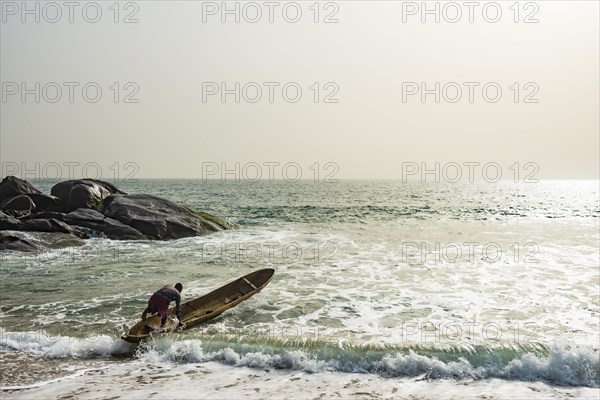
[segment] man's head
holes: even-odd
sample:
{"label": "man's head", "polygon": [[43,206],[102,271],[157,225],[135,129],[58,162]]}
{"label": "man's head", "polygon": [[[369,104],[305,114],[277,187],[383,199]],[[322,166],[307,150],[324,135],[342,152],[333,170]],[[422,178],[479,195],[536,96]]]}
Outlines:
{"label": "man's head", "polygon": [[181,293],[183,288],[182,284],[180,283],[176,283],[174,287]]}

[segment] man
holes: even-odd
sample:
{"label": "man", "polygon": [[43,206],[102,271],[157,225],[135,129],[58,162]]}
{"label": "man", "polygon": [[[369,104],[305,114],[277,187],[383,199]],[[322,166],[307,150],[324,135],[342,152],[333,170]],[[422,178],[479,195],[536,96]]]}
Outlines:
{"label": "man", "polygon": [[166,285],[153,294],[149,299],[147,308],[144,311],[141,318],[145,320],[148,313],[152,315],[157,313],[161,318],[160,328],[163,327],[167,319],[169,306],[172,300],[176,302],[176,315],[179,320],[179,325],[183,325],[180,319],[180,306],[181,298],[180,294],[183,288],[181,282],[174,285]]}

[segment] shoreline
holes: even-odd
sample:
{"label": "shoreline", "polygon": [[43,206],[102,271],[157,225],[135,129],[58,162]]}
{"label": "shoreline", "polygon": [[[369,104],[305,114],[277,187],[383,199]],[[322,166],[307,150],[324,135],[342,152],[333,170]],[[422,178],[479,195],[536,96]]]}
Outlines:
{"label": "shoreline", "polygon": [[[379,399],[405,397],[416,399],[490,398],[499,399],[541,399],[570,397],[588,399],[598,399],[599,388],[554,386],[538,381],[534,382],[505,380],[495,378],[478,380],[428,379],[424,377],[398,378],[386,378],[376,375],[364,373],[323,372],[313,373],[265,368],[258,369],[232,366],[213,361],[201,363],[177,364],[169,363],[149,364],[139,360],[123,362],[107,360],[89,362],[40,358],[39,365],[54,365],[60,374],[44,381],[23,385],[2,383],[0,390],[3,399],[40,399],[44,398],[87,399],[109,398],[113,399],[244,398],[261,398],[266,399],[285,398],[292,399],[325,398],[364,398]],[[28,362],[22,366],[29,368],[32,364]],[[37,358],[27,354],[26,358]]]}
{"label": "shoreline", "polygon": [[77,375],[82,375],[88,370],[108,368],[112,365],[120,362],[117,358],[99,359],[81,359],[45,357],[41,355],[4,349],[0,349],[0,393],[5,393],[12,390],[20,390],[36,388],[52,383],[59,382]]}

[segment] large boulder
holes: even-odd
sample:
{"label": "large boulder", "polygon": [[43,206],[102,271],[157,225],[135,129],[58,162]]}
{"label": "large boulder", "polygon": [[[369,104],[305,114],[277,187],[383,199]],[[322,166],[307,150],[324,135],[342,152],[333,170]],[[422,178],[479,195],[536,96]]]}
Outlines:
{"label": "large boulder", "polygon": [[57,220],[53,218],[47,219],[29,219],[22,222],[19,226],[19,231],[45,232],[67,233],[83,238],[87,237],[85,230],[77,229],[77,227],[73,227],[61,221]]}
{"label": "large boulder", "polygon": [[64,221],[69,225],[88,228],[102,233],[111,239],[120,240],[140,240],[147,239],[149,238],[136,229],[125,224],[115,219],[108,217],[97,211],[91,209],[81,208],[66,214]]}
{"label": "large boulder", "polygon": [[202,235],[221,230],[235,227],[235,225],[223,219],[204,213],[196,213],[185,207],[180,206],[168,200],[157,196],[140,194],[136,195],[128,195],[114,194],[104,200],[104,215],[115,219],[134,228],[150,238],[163,240]]}
{"label": "large boulder", "polygon": [[79,208],[89,208],[99,210],[103,210],[103,202],[105,198],[112,194],[125,194],[108,182],[92,179],[81,179],[79,180],[71,180],[58,183],[51,188],[51,195],[57,197],[60,201],[65,212],[73,211]]}
{"label": "large boulder", "polygon": [[10,250],[27,252],[31,252],[36,251],[41,249],[34,241],[29,238],[25,237],[22,233],[18,232],[4,231],[0,231],[0,251],[5,250]]}
{"label": "large boulder", "polygon": [[47,241],[42,240],[35,243],[29,240],[33,237],[52,238],[66,238],[65,244],[72,238],[88,238],[99,233],[111,239],[122,240],[139,240],[150,239],[167,240],[202,235],[226,229],[237,228],[237,225],[215,216],[178,205],[166,199],[152,195],[128,195],[107,182],[91,179],[72,180],[58,183],[51,190],[51,195],[45,195],[27,182],[8,175],[0,184],[0,231],[10,231],[11,235],[3,233],[0,249],[20,249],[26,250],[47,248]]}
{"label": "large boulder", "polygon": [[11,250],[28,252],[43,251],[51,249],[85,245],[85,240],[68,233],[28,232],[4,231],[0,231],[0,251],[7,250]]}
{"label": "large boulder", "polygon": [[65,218],[67,214],[59,212],[54,212],[48,211],[50,212],[41,212],[35,213],[30,216],[30,219],[54,219],[63,222],[65,222]]}
{"label": "large boulder", "polygon": [[32,199],[26,195],[19,195],[7,199],[0,204],[0,210],[8,214],[18,217],[29,216],[35,208],[36,206]]}
{"label": "large boulder", "polygon": [[35,206],[35,212],[61,212],[63,207],[60,199],[54,196],[45,195],[45,194],[30,193],[26,195],[34,202]]}
{"label": "large boulder", "polygon": [[1,211],[0,212],[0,231],[3,230],[16,230],[20,229],[21,221],[14,217],[10,215],[6,214]]}
{"label": "large boulder", "polygon": [[20,179],[13,176],[6,176],[0,183],[0,203],[1,203],[12,197],[13,197],[25,194],[34,193],[41,194],[41,192],[28,182]]}

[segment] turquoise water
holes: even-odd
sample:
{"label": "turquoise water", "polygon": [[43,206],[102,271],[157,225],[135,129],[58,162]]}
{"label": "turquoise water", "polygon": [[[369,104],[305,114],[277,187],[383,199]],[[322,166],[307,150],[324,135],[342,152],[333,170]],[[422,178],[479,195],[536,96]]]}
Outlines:
{"label": "turquoise water", "polygon": [[[424,374],[432,378],[505,378],[581,386],[600,386],[599,190],[597,181],[552,181],[529,184],[507,182],[465,185],[409,183],[389,181],[341,181],[337,183],[289,182],[236,182],[168,180],[140,180],[115,184],[129,193],[152,193],[234,221],[242,226],[239,230],[166,242],[117,242],[100,237],[91,239],[83,247],[54,250],[40,254],[1,253],[0,279],[0,349],[71,359],[118,356],[160,362],[200,362],[216,360],[230,365],[323,371],[369,372],[391,377]],[[166,283],[184,282],[184,300],[194,298],[253,270],[268,267],[277,269],[273,281],[259,294],[203,326],[137,347],[119,340],[120,335],[138,319],[151,293]],[[52,183],[37,182],[38,187],[48,193]]]}

